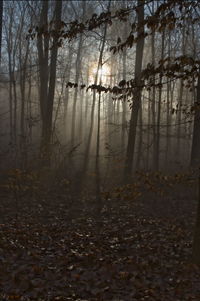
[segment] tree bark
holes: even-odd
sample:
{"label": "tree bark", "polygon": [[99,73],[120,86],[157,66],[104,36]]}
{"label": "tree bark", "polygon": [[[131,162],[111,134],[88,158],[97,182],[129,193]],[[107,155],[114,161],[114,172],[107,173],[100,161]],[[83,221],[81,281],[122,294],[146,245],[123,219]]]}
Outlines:
{"label": "tree bark", "polygon": [[127,177],[131,176],[133,163],[133,162],[136,138],[137,121],[138,117],[138,113],[140,108],[141,98],[142,88],[140,87],[141,83],[140,77],[142,68],[143,53],[144,45],[144,27],[143,23],[144,19],[144,3],[142,0],[138,0],[137,19],[138,17],[138,35],[139,39],[136,46],[136,50],[135,73],[135,80],[137,87],[136,86],[134,93],[134,97],[131,112],[131,117],[128,138],[128,143],[126,157],[125,168],[124,172],[125,182],[127,179]]}
{"label": "tree bark", "polygon": [[[198,205],[197,209],[196,222],[194,232],[193,244],[192,255],[192,259],[193,263],[198,264],[200,264],[200,176],[199,174],[198,183]],[[200,169],[199,170],[200,172]]]}
{"label": "tree bark", "polygon": [[0,3],[0,66],[1,64],[1,57],[2,43],[2,26],[3,12],[3,0],[1,0]]}
{"label": "tree bark", "polygon": [[[39,98],[41,115],[42,123],[41,147],[41,153],[42,157],[43,157],[45,150],[45,142],[46,138],[45,136],[46,118],[48,87],[48,77],[49,73],[48,70],[49,48],[49,38],[48,36],[42,37],[42,35],[38,35],[37,44],[38,53],[39,67],[39,78],[40,82],[39,93]],[[42,4],[42,8],[40,18],[40,28],[44,26],[47,26],[48,22],[48,1],[43,1]]]}
{"label": "tree bark", "polygon": [[[73,100],[72,120],[71,137],[71,148],[73,148],[74,147],[76,131],[76,118],[77,104],[78,92],[78,88],[75,88],[75,90]],[[80,73],[82,60],[83,40],[83,34],[80,34],[80,37],[78,45],[78,49],[76,59],[76,68],[75,83],[79,84]],[[87,2],[83,1],[83,9],[82,20],[84,20],[85,19],[86,3]]]}
{"label": "tree bark", "polygon": [[200,73],[198,77],[197,90],[197,98],[195,106],[195,114],[194,119],[193,134],[192,144],[191,157],[191,166],[194,167],[199,167],[200,165]]}
{"label": "tree bark", "polygon": [[[40,103],[42,122],[41,152],[44,163],[48,165],[50,164],[51,154],[51,144],[52,126],[53,120],[52,122],[53,111],[54,97],[55,91],[56,75],[57,59],[58,47],[57,43],[58,41],[58,37],[56,34],[53,40],[53,44],[51,50],[50,62],[50,66],[48,66],[49,50],[49,37],[47,36],[43,37],[39,35],[37,44],[40,69]],[[55,9],[54,13],[55,17],[54,19],[55,23],[55,31],[59,29],[60,25],[59,23],[61,19],[62,5],[62,1],[55,1]],[[48,25],[48,1],[43,1],[43,3],[40,20],[40,27]],[[49,68],[49,73],[47,72]]]}
{"label": "tree bark", "polygon": [[[158,103],[157,117],[156,132],[156,141],[154,159],[154,166],[155,170],[159,170],[160,164],[160,127],[161,113],[161,109],[162,91],[162,71],[160,74],[159,84],[160,84],[159,88]],[[164,49],[165,35],[165,31],[163,31],[162,36],[161,54],[161,60],[165,59],[164,58]]]}
{"label": "tree bark", "polygon": [[[46,135],[45,139],[46,141],[47,153],[51,153],[50,146],[51,142],[52,126],[53,108],[55,91],[56,76],[57,60],[58,46],[57,44],[58,40],[57,36],[55,36],[53,41],[53,45],[51,51],[50,71],[49,80],[48,98],[46,114]],[[62,5],[62,1],[56,1],[55,6],[55,30],[58,30],[59,26],[60,26],[59,23],[61,20]]]}

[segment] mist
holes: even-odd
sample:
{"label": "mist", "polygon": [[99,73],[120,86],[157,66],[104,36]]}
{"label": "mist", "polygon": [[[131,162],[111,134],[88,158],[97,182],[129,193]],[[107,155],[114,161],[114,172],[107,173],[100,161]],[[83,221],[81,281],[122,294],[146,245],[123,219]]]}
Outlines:
{"label": "mist", "polygon": [[[108,220],[112,220],[112,215],[126,207],[126,215],[135,203],[146,211],[140,214],[152,217],[157,212],[160,219],[173,218],[176,211],[185,218],[191,212],[189,219],[192,225],[197,209],[200,157],[200,113],[199,109],[200,95],[199,56],[200,40],[199,17],[200,8],[197,1],[102,1],[33,1],[2,1],[0,12],[0,148],[1,194],[6,208],[12,198],[15,205],[10,205],[18,216],[26,209],[28,199],[33,206],[44,206],[44,215],[66,206],[70,223],[72,214],[93,219],[100,237],[103,220],[102,213],[110,214]],[[198,213],[193,239],[192,259],[195,263],[199,263],[199,224],[200,214]],[[104,290],[105,295],[103,300],[109,300]]]}

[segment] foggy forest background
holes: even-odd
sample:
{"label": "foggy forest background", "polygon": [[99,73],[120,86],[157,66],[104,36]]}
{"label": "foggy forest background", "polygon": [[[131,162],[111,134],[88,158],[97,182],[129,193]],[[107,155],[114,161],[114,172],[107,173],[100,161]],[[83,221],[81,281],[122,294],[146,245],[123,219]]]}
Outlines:
{"label": "foggy forest background", "polygon": [[146,300],[200,300],[200,107],[200,2],[193,0],[72,1],[40,0],[8,1],[0,1],[0,300],[64,300],[89,301],[110,300],[115,301]]}
{"label": "foggy forest background", "polygon": [[[199,23],[194,20],[199,17],[199,6],[193,7],[185,0],[184,5],[169,7],[160,13],[164,21],[156,25],[153,21],[153,17],[165,1],[150,1],[141,5],[144,14],[143,19],[149,20],[149,24],[143,25],[139,28],[133,26],[138,18],[135,8],[135,1],[58,1],[57,9],[54,1],[5,1],[3,5],[0,88],[0,144],[1,170],[16,168],[24,170],[34,170],[49,165],[41,161],[41,157],[48,157],[47,150],[41,153],[43,136],[46,127],[50,134],[51,167],[59,178],[64,178],[80,190],[84,182],[89,186],[98,180],[99,189],[103,190],[121,181],[126,173],[126,164],[131,165],[127,174],[137,171],[161,171],[167,173],[182,172],[193,166],[198,168],[198,160],[192,164],[192,150],[195,107],[197,99],[197,73],[193,72],[193,78],[188,79],[186,70],[183,76],[170,76],[161,70],[148,78],[139,94],[141,101],[137,109],[136,126],[130,127],[131,112],[134,105],[134,94],[138,95],[136,91],[129,93],[123,89],[120,96],[115,90],[131,85],[136,73],[158,66],[170,58],[171,62],[179,58],[185,69],[193,67],[187,62],[191,59],[194,65],[199,58]],[[112,25],[107,22],[91,30],[83,31],[74,36],[62,39],[62,45],[54,45],[58,38],[39,33],[40,28],[47,22],[59,18],[59,8],[61,20],[67,25],[76,20],[82,24],[110,10],[112,16],[119,14],[119,18],[112,18]],[[52,93],[51,99],[53,111],[50,123],[44,122],[42,104],[45,100],[42,89],[46,80],[46,93]],[[134,131],[134,127],[136,134],[132,151],[132,160],[127,161],[130,131]],[[128,40],[131,33],[136,35],[137,31],[148,32],[135,44]],[[102,90],[98,87],[112,87],[112,92]],[[137,71],[137,62],[142,60],[141,70]],[[53,77],[55,77],[55,91],[51,91]],[[123,41],[129,41],[124,47]],[[120,18],[120,11],[125,13]],[[175,18],[180,18],[178,25]],[[116,45],[122,45],[121,50]]]}

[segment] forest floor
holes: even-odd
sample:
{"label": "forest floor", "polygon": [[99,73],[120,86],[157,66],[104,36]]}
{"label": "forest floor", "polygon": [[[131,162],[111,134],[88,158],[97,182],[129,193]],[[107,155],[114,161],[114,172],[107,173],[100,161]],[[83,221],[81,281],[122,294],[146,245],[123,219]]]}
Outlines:
{"label": "forest floor", "polygon": [[190,263],[193,226],[194,225],[196,205],[195,201],[183,200],[175,200],[171,198],[132,202],[107,201],[98,217],[94,211],[94,200],[82,200],[77,207],[77,201],[58,194],[47,195],[45,199],[22,198],[18,203],[10,196],[5,194],[0,197],[0,300],[41,300],[114,301],[132,301],[136,300],[171,301],[200,300],[200,268]]}

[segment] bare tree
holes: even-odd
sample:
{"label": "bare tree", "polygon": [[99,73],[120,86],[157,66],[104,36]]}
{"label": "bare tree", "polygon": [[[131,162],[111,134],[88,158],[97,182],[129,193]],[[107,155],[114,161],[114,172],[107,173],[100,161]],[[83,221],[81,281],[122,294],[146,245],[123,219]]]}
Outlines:
{"label": "bare tree", "polygon": [[194,125],[193,130],[192,146],[191,155],[191,166],[196,168],[200,166],[200,158],[199,153],[200,155],[200,138],[199,140],[200,134],[200,109],[199,111],[200,105],[200,74],[198,77],[197,85],[197,89],[195,107]]}
{"label": "bare tree", "polygon": [[2,26],[3,12],[3,0],[0,2],[0,66],[1,64],[1,55],[2,41]]}
{"label": "bare tree", "polygon": [[[57,54],[58,52],[58,37],[56,34],[53,39],[53,44],[50,51],[50,58],[49,57],[49,36],[47,36],[40,34],[38,36],[38,44],[37,42],[40,71],[39,70],[40,77],[40,102],[42,122],[42,128],[41,149],[42,153],[46,158],[45,162],[49,163],[50,159],[51,151],[50,145],[51,147],[52,122],[53,109],[55,89],[56,77]],[[60,30],[61,22],[62,1],[56,1],[55,4],[54,18],[55,30]],[[40,18],[40,28],[43,28],[48,25],[48,1],[42,1],[42,8]],[[49,58],[50,60],[50,66],[48,63]]]}
{"label": "bare tree", "polygon": [[135,81],[137,86],[135,90],[131,112],[130,126],[129,128],[128,141],[126,157],[125,168],[124,173],[125,177],[130,176],[132,171],[134,154],[136,138],[137,123],[138,117],[138,113],[140,108],[141,98],[141,93],[142,91],[140,87],[141,85],[141,79],[142,61],[143,57],[144,41],[144,27],[143,23],[144,19],[144,3],[142,0],[138,0],[137,19],[138,17],[138,37],[139,39],[136,46],[135,70]]}

